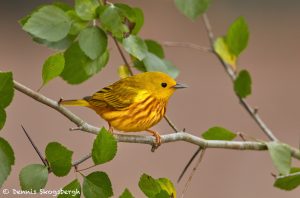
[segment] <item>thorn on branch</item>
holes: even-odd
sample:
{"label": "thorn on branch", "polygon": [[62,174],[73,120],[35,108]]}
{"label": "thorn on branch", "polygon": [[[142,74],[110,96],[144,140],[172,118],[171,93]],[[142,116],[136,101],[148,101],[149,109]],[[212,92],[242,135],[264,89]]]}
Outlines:
{"label": "thorn on branch", "polygon": [[61,97],[57,103],[59,104],[57,105],[61,105],[61,103],[64,99]]}
{"label": "thorn on branch", "polygon": [[247,141],[245,137],[243,132],[237,132],[237,134],[243,141]]}
{"label": "thorn on branch", "polygon": [[254,114],[256,115],[257,114],[259,110],[258,107],[255,107],[253,111]]}
{"label": "thorn on branch", "polygon": [[271,172],[271,176],[273,176],[276,180],[277,176],[276,174]]}

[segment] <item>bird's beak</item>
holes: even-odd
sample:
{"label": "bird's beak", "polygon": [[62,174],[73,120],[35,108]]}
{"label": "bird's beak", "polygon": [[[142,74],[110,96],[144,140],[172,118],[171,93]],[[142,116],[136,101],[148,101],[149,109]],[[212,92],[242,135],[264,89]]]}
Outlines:
{"label": "bird's beak", "polygon": [[187,88],[188,86],[184,84],[180,84],[178,83],[174,86],[172,87],[176,89]]}

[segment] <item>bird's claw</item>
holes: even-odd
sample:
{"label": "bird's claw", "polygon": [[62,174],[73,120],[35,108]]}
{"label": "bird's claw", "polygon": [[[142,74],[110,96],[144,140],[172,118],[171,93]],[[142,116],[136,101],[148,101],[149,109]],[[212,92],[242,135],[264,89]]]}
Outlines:
{"label": "bird's claw", "polygon": [[161,140],[161,136],[159,135],[160,134],[154,131],[151,131],[151,132],[155,138],[155,141],[153,145],[152,146],[151,151],[153,152],[161,145],[162,141]]}

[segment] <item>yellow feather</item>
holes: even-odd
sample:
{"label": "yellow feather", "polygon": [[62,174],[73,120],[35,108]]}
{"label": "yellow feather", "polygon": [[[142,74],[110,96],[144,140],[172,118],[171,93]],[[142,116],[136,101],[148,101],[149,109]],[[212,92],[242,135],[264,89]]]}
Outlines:
{"label": "yellow feather", "polygon": [[60,102],[62,105],[73,106],[85,106],[92,109],[105,120],[109,123],[109,126],[115,129],[126,132],[149,131],[159,140],[159,134],[155,132],[147,130],[159,122],[165,114],[168,101],[173,94],[176,88],[176,81],[164,73],[156,72],[146,72],[140,74],[121,79],[113,84],[102,89],[91,96],[78,100],[68,100]]}

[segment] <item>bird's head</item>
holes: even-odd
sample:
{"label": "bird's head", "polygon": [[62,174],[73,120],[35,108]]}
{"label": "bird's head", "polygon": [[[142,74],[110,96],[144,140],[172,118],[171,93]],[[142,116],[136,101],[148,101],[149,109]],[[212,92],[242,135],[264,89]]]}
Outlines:
{"label": "bird's head", "polygon": [[183,84],[176,83],[176,82],[173,78],[166,74],[161,72],[147,72],[139,74],[138,73],[138,77],[144,80],[140,81],[143,82],[143,89],[147,90],[153,96],[159,99],[165,100],[167,101],[177,89],[184,88],[188,87],[187,86]]}

